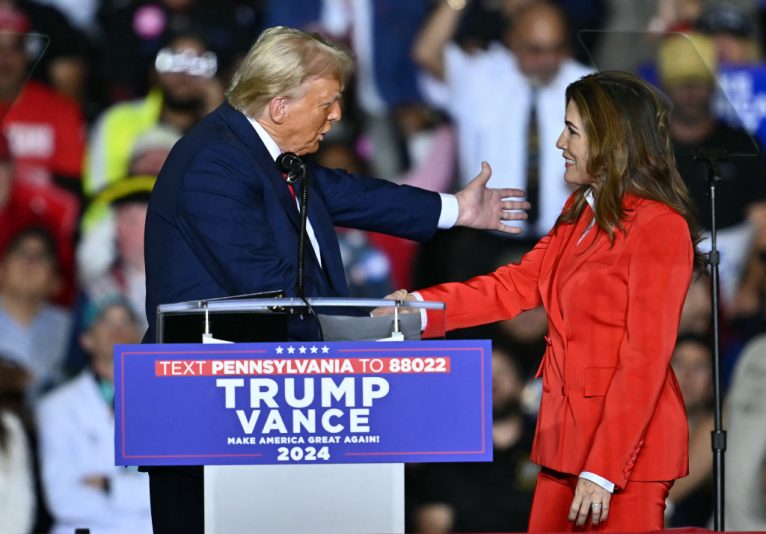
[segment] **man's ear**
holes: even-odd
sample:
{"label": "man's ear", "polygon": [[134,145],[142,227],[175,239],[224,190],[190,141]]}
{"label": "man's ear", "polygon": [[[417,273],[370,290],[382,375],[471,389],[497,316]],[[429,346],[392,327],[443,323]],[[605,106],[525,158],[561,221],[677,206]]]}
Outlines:
{"label": "man's ear", "polygon": [[287,97],[281,96],[277,96],[272,99],[269,104],[269,113],[272,121],[277,124],[282,124],[286,118],[288,113],[288,101]]}

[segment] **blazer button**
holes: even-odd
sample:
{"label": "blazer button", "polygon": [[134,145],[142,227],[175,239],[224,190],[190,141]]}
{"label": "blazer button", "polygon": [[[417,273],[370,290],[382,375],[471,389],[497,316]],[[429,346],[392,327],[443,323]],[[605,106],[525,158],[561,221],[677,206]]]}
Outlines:
{"label": "blazer button", "polygon": [[549,345],[552,345],[552,342],[550,337],[546,335],[544,338],[545,342]]}

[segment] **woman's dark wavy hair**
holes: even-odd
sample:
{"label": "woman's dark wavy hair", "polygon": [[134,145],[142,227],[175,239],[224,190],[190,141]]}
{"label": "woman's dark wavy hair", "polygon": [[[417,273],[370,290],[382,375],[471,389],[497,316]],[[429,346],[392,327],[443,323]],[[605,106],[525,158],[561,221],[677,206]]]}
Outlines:
{"label": "woman's dark wavy hair", "polygon": [[669,132],[670,103],[661,92],[637,76],[627,72],[617,71],[605,71],[586,76],[568,86],[566,92],[566,103],[574,102],[580,114],[588,141],[589,158],[587,172],[596,178],[594,183],[581,186],[575,193],[573,204],[557,219],[556,226],[575,222],[580,216],[587,203],[585,194],[592,189],[595,202],[596,224],[614,241],[616,230],[622,231],[625,218],[622,200],[626,193],[661,202],[680,214],[687,222],[694,247],[695,267],[700,270],[704,265],[704,258],[696,247],[701,238],[689,192],[678,172]]}

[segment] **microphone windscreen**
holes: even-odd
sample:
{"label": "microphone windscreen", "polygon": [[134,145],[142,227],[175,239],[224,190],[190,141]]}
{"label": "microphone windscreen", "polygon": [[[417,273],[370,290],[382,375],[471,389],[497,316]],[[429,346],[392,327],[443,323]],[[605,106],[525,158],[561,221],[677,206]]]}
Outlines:
{"label": "microphone windscreen", "polygon": [[287,174],[299,172],[303,166],[303,160],[295,154],[291,152],[286,152],[279,155],[276,160],[276,164],[280,171]]}

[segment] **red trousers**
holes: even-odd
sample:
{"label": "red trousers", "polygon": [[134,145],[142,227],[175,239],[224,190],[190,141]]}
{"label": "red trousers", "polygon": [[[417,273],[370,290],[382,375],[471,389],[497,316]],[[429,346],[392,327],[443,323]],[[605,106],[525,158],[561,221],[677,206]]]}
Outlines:
{"label": "red trousers", "polygon": [[577,532],[600,531],[642,531],[663,530],[665,503],[672,482],[644,482],[630,481],[625,488],[612,494],[608,519],[596,526],[590,525],[590,516],[584,527],[576,527],[574,522],[568,520],[569,511],[578,477],[559,473],[543,468],[538,477],[529,523],[529,532]]}

